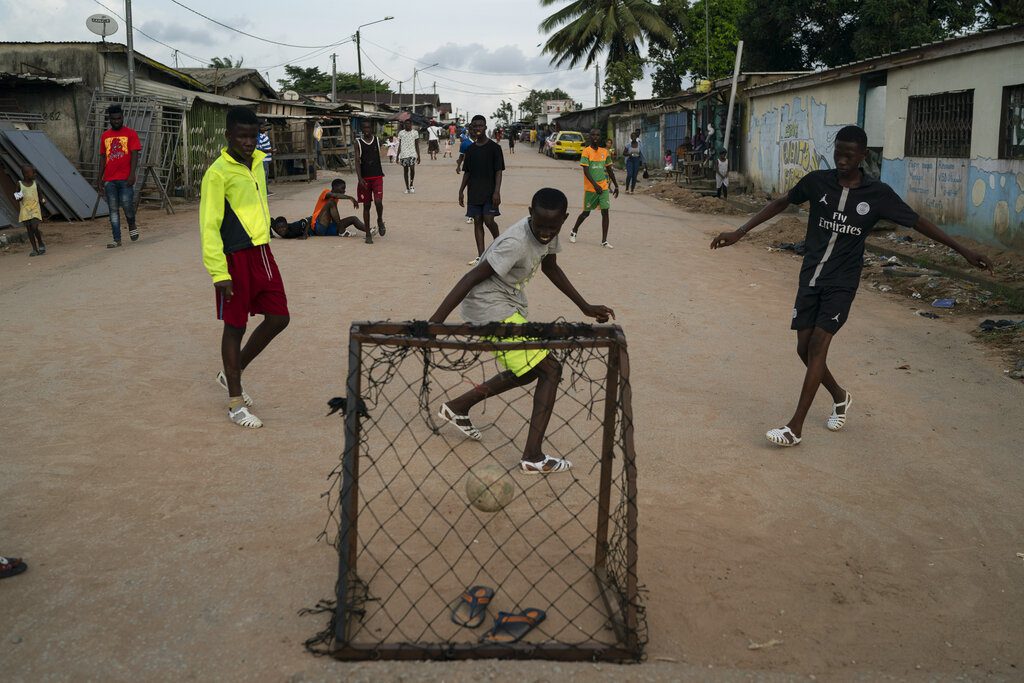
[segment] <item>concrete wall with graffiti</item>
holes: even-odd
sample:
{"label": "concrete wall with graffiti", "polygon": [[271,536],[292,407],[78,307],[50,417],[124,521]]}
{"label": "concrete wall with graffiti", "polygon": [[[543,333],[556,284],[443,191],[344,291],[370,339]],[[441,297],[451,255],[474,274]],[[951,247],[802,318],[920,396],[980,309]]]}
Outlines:
{"label": "concrete wall with graffiti", "polygon": [[745,152],[747,172],[751,183],[757,189],[775,194],[786,191],[809,171],[833,167],[832,157],[835,135],[841,127],[857,121],[859,83],[852,79],[840,83],[811,87],[749,99]]}
{"label": "concrete wall with graffiti", "polygon": [[[1024,250],[1024,160],[998,159],[1004,87],[1024,83],[1024,46],[1011,46],[888,71],[886,113],[886,143],[883,155],[882,178],[906,199],[911,206],[953,234],[966,235],[981,242]],[[906,120],[909,97],[974,89],[970,158],[925,158],[905,156]]]}

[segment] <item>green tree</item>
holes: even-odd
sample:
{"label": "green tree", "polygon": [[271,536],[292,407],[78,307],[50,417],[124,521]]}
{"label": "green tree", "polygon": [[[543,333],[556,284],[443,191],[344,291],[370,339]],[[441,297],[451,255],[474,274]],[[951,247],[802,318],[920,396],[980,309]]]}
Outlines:
{"label": "green tree", "polygon": [[230,55],[226,57],[213,57],[208,65],[209,68],[237,68],[242,67],[244,59],[241,57],[236,60]]}
{"label": "green tree", "polygon": [[632,85],[643,77],[643,62],[638,56],[630,55],[625,58],[611,63],[607,67],[603,87],[605,96],[602,104],[609,104],[624,100],[629,100],[635,98],[635,90]]}
{"label": "green tree", "polygon": [[990,27],[1024,23],[1024,0],[980,0],[979,5],[980,13],[983,17],[983,25]]}
{"label": "green tree", "polygon": [[[326,93],[331,91],[331,75],[322,71],[319,67],[299,67],[291,65],[284,66],[286,77],[277,81],[282,90],[292,90],[305,93]],[[336,87],[339,92],[357,92],[359,88],[359,79],[358,74],[346,72],[338,72],[336,76]],[[376,91],[386,93],[391,91],[387,81],[369,77],[364,75],[362,80],[364,92]]]}
{"label": "green tree", "polygon": [[523,113],[523,120],[527,123],[532,123],[541,112],[544,100],[572,100],[569,94],[559,88],[553,90],[530,90],[529,94],[520,104],[520,108]]}
{"label": "green tree", "polygon": [[689,0],[662,0],[658,6],[658,13],[672,32],[673,41],[665,41],[658,38],[652,38],[648,51],[648,61],[653,68],[652,77],[652,88],[654,97],[664,97],[681,92],[683,79],[687,74],[688,69],[680,49],[687,45],[686,29],[689,19],[688,13],[689,7]]}
{"label": "green tree", "polygon": [[[668,42],[672,41],[671,31],[659,15],[655,4],[649,0],[573,0],[541,22],[540,31],[550,34],[542,50],[551,55],[553,64],[575,66],[582,61],[588,67],[594,65],[602,53],[607,55],[606,65],[610,66],[628,56],[640,56],[640,45],[656,38]],[[565,0],[539,0],[542,6],[547,7],[565,2]]]}
{"label": "green tree", "polygon": [[733,71],[737,46],[740,39],[739,20],[747,8],[747,0],[697,0],[688,8],[684,31],[686,43],[679,51],[682,64],[694,78],[716,79],[730,75]]}
{"label": "green tree", "polygon": [[502,125],[507,125],[513,122],[514,115],[514,109],[512,104],[508,101],[502,100],[497,110],[492,114],[492,118],[497,121],[501,122]]}

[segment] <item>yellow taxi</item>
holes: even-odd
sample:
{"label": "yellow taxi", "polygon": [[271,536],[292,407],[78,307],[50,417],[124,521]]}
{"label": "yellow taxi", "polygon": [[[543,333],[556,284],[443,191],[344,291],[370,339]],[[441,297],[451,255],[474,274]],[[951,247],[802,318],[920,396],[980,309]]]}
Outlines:
{"label": "yellow taxi", "polygon": [[554,135],[550,148],[551,156],[557,158],[565,156],[570,157],[579,158],[583,149],[587,145],[585,137],[582,133],[574,131],[560,131]]}

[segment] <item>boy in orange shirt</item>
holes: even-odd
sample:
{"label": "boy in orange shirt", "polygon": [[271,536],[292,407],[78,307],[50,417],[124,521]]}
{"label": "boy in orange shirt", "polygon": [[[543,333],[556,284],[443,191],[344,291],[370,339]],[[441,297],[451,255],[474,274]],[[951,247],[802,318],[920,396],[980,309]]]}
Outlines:
{"label": "boy in orange shirt", "polygon": [[[569,242],[575,243],[580,226],[594,208],[600,208],[602,216],[602,247],[609,249],[613,248],[608,241],[610,195],[618,197],[618,186],[608,149],[600,146],[601,132],[595,128],[589,132],[589,145],[581,152],[580,163],[583,168],[584,182],[584,209],[578,217],[569,236]],[[609,178],[614,188],[609,193]]]}
{"label": "boy in orange shirt", "polygon": [[320,193],[311,217],[312,229],[312,234],[316,236],[350,236],[349,227],[353,227],[366,234],[365,240],[366,244],[372,244],[376,229],[370,229],[358,218],[354,216],[341,217],[337,206],[339,199],[351,200],[353,207],[359,207],[356,199],[346,194],[346,183],[341,179],[334,179],[332,183],[331,189],[325,189]]}

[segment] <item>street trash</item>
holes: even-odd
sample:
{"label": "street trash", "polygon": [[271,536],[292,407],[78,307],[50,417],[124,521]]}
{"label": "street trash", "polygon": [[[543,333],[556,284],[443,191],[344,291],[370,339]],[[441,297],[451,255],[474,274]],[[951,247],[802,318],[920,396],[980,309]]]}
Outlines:
{"label": "street trash", "polygon": [[918,316],[930,319],[939,319],[942,317],[938,315],[929,311],[918,310],[916,313]]}
{"label": "street trash", "polygon": [[775,246],[775,250],[786,251],[792,251],[798,255],[804,255],[806,252],[805,241],[802,240],[797,242],[791,242],[781,243]]}
{"label": "street trash", "polygon": [[941,308],[950,309],[954,307],[956,302],[955,299],[946,298],[944,299],[937,299],[933,301],[931,305],[937,308]]}
{"label": "street trash", "polygon": [[1024,320],[1018,321],[1004,319],[996,320],[986,319],[979,324],[979,329],[984,332],[989,332],[994,331],[1011,329],[1017,327],[1024,327]]}

